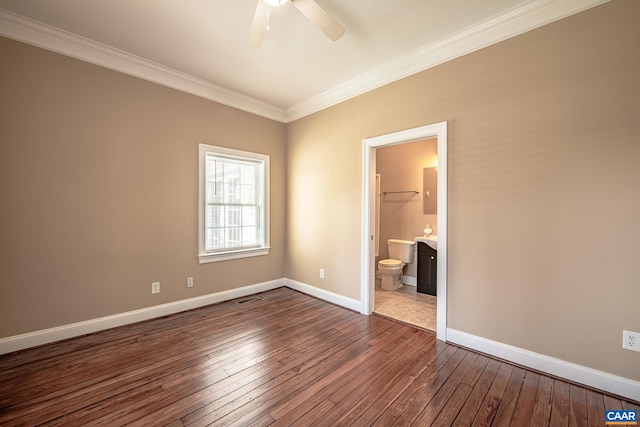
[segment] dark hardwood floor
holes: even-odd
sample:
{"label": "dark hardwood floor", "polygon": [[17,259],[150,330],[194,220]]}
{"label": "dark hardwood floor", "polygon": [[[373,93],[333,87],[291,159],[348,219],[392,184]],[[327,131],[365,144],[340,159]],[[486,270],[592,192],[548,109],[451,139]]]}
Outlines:
{"label": "dark hardwood floor", "polygon": [[490,425],[503,426],[604,426],[604,409],[640,409],[637,405],[450,345],[438,342],[433,334],[378,316],[363,316],[283,287],[258,295],[101,332],[11,354],[0,356],[0,425],[86,425],[257,426],[268,425],[323,426]]}

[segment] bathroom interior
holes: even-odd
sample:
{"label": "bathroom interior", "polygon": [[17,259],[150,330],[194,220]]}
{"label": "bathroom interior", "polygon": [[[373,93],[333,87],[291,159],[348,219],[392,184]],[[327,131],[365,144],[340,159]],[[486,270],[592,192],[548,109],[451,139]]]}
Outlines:
{"label": "bathroom interior", "polygon": [[431,331],[436,331],[437,199],[437,138],[432,138],[376,148],[376,245],[375,252],[376,270],[374,312]]}

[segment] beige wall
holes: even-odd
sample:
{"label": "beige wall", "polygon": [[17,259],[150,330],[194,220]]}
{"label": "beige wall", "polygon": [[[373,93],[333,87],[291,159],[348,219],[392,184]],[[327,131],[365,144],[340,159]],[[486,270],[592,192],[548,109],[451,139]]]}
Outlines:
{"label": "beige wall", "polygon": [[[0,37],[0,225],[0,337],[6,337],[267,281],[284,277],[285,177],[284,125],[138,79]],[[200,142],[269,154],[271,158],[271,251],[268,256],[200,265],[197,261],[197,208],[198,146]],[[161,294],[151,295],[150,287],[152,281],[161,281]],[[195,277],[195,286],[187,290],[185,282],[187,276]]]}
{"label": "beige wall", "polygon": [[[448,327],[639,381],[640,354],[621,349],[622,329],[640,331],[639,245],[640,235],[640,33],[637,28],[640,1],[617,0],[473,53],[288,124],[287,237],[286,276],[352,298],[360,299],[362,139],[446,120],[449,124],[449,182]],[[326,268],[326,280],[318,279],[318,268]]]}

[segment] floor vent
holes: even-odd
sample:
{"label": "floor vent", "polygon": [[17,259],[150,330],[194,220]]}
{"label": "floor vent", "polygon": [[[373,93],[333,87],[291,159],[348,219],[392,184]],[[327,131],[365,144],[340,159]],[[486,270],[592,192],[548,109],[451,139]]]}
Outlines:
{"label": "floor vent", "polygon": [[254,301],[262,300],[262,298],[258,296],[253,296],[248,298],[236,301],[236,304],[242,304]]}

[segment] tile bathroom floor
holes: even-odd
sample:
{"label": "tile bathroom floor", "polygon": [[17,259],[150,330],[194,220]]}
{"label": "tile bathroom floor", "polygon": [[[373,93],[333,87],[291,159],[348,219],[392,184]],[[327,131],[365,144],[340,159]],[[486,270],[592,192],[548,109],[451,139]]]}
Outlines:
{"label": "tile bathroom floor", "polygon": [[395,291],[389,291],[381,289],[381,279],[376,279],[375,288],[375,313],[407,323],[435,332],[436,328],[436,304],[437,298],[434,296],[418,293],[417,294],[416,287],[405,285],[401,288]]}

